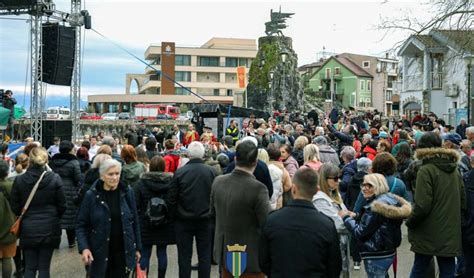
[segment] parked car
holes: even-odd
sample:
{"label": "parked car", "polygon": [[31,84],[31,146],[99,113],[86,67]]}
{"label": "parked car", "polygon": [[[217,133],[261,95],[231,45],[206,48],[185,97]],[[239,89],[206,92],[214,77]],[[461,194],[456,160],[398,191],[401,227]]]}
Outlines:
{"label": "parked car", "polygon": [[171,120],[174,118],[171,115],[167,114],[161,114],[157,115],[156,119],[159,120]]}
{"label": "parked car", "polygon": [[131,117],[130,113],[126,112],[121,112],[123,113],[119,113],[118,118],[119,119],[123,119],[127,120],[132,118]]}
{"label": "parked car", "polygon": [[100,114],[92,113],[83,113],[85,114],[81,115],[80,119],[87,120],[101,120],[103,119],[101,115]]}
{"label": "parked car", "polygon": [[102,116],[103,120],[109,120],[113,121],[118,120],[118,114],[116,113],[104,113]]}

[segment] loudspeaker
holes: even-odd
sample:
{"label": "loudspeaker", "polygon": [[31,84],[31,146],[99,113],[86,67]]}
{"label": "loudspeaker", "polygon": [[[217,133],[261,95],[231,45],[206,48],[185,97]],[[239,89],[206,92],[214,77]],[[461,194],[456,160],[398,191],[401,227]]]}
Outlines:
{"label": "loudspeaker", "polygon": [[0,0],[0,9],[15,9],[28,8],[33,6],[37,4],[37,0]]}
{"label": "loudspeaker", "polygon": [[55,85],[61,85],[70,86],[73,72],[75,51],[75,28],[63,26],[56,24],[47,23],[42,25],[42,74],[43,82]]}
{"label": "loudspeaker", "polygon": [[42,120],[42,146],[47,148],[55,143],[53,141],[54,137],[58,137],[62,140],[66,140],[71,141],[72,139],[72,120]]}

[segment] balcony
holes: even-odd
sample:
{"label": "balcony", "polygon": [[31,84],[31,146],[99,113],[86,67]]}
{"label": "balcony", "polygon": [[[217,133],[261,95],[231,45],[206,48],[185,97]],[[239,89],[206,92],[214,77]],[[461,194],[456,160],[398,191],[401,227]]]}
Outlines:
{"label": "balcony", "polygon": [[[331,75],[324,73],[320,73],[319,76],[321,80],[331,80]],[[342,73],[334,73],[332,77],[334,80],[338,81],[342,80]]]}
{"label": "balcony", "polygon": [[443,87],[443,73],[437,72],[432,72],[431,75],[431,88],[433,89],[437,89],[441,90]]}

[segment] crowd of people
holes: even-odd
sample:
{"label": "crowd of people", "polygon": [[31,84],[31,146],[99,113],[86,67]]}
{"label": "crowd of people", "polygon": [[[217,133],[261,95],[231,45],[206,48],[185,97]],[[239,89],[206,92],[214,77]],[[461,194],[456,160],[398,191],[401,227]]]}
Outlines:
{"label": "crowd of people", "polygon": [[[397,250],[402,240],[402,224],[406,224],[414,260],[409,277],[425,277],[436,272],[432,257],[436,257],[440,277],[474,277],[474,127],[469,127],[464,119],[456,128],[448,126],[434,114],[405,116],[393,121],[383,121],[377,113],[357,114],[353,111],[333,110],[326,115],[313,110],[306,115],[274,113],[269,119],[257,119],[252,115],[242,121],[230,120],[222,138],[217,138],[210,127],[200,124],[189,124],[186,131],[175,125],[169,130],[133,126],[122,136],[103,133],[86,137],[78,144],[57,138],[47,150],[31,140],[13,156],[6,144],[1,145],[0,177],[0,262],[3,277],[50,277],[50,267],[54,250],[60,247],[62,229],[66,234],[68,248],[77,248],[89,277],[129,277],[139,263],[140,270],[149,271],[152,248],[156,247],[158,277],[165,277],[168,263],[167,246],[177,245],[179,277],[190,277],[193,268],[197,269],[199,277],[211,277],[211,264],[218,265],[220,277],[346,277],[351,269],[360,270],[363,263],[367,277],[387,277],[390,268],[397,269]],[[19,237],[14,236],[9,229],[22,213]],[[196,245],[198,264],[192,266],[193,241]]]}

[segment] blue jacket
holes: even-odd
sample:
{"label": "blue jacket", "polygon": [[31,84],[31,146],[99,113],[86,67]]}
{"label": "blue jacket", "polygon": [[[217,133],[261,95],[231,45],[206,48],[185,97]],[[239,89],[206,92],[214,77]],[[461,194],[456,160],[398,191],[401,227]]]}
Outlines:
{"label": "blue jacket", "polygon": [[341,178],[340,185],[339,183],[339,188],[341,193],[341,197],[344,199],[346,193],[348,189],[348,186],[351,181],[353,176],[357,173],[357,161],[355,158],[354,160],[345,165],[342,169]]}
{"label": "blue jacket", "polygon": [[[109,253],[109,240],[111,229],[109,209],[104,199],[103,193],[97,189],[98,184],[103,182],[99,179],[86,193],[77,217],[76,224],[76,234],[78,243],[79,253],[86,249],[90,250],[94,258],[89,270],[90,277],[104,277],[106,273]],[[141,237],[135,199],[133,190],[129,187],[120,182],[117,190],[121,190],[120,201],[124,246],[126,270],[132,271],[136,265],[135,252],[141,250]]]}
{"label": "blue jacket", "polygon": [[368,200],[362,211],[358,221],[348,216],[344,216],[344,225],[353,235],[357,241],[361,257],[364,259],[376,259],[389,257],[394,255],[398,246],[400,246],[401,240],[401,226],[403,219],[408,217],[411,212],[411,206],[406,200],[390,193],[386,193]]}

